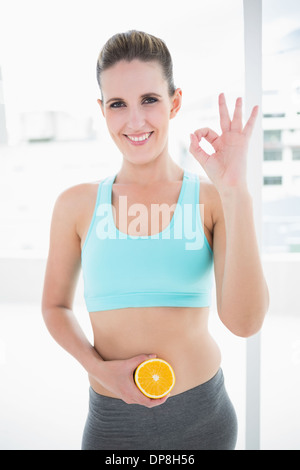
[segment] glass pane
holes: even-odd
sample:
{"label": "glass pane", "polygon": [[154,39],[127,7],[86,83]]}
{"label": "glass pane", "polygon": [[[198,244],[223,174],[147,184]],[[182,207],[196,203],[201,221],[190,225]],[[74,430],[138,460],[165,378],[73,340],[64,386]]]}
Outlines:
{"label": "glass pane", "polygon": [[292,151],[292,159],[295,160],[300,160],[300,148],[293,148]]}
{"label": "glass pane", "polygon": [[[282,131],[280,130],[274,129],[276,130],[265,130],[264,133],[264,142],[266,143],[279,144],[281,141],[281,137]],[[265,114],[264,117],[266,117]],[[276,115],[275,115],[276,117],[278,116]]]}
{"label": "glass pane", "polygon": [[300,340],[300,304],[298,295],[300,266],[300,191],[299,142],[300,122],[299,118],[300,106],[299,91],[300,69],[300,3],[295,0],[278,1],[270,0],[263,0],[263,67],[264,89],[263,102],[264,148],[265,156],[263,164],[264,183],[263,190],[263,252],[264,268],[270,292],[271,303],[262,333],[261,430],[261,449],[300,449],[300,426],[299,422],[300,410]]}
{"label": "glass pane", "polygon": [[264,159],[265,161],[282,160],[282,150],[272,149],[265,148],[264,151]]}

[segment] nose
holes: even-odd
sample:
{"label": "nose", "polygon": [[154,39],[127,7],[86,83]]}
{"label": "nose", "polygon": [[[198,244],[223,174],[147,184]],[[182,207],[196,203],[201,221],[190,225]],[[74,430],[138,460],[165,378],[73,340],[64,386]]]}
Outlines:
{"label": "nose", "polygon": [[128,124],[128,128],[132,131],[138,131],[142,129],[145,123],[145,118],[143,110],[139,107],[131,107],[129,110],[128,121],[127,126]]}

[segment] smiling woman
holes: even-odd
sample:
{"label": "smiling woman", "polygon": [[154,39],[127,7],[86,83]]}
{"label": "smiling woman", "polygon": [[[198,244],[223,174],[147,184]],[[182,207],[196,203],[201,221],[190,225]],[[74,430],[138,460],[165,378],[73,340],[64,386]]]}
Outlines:
{"label": "smiling woman", "polygon": [[[164,77],[160,63],[156,60],[148,61],[143,61],[136,59],[129,61],[123,59],[101,72],[102,100],[98,100],[110,134],[124,157],[133,164],[142,161],[146,163],[148,159],[153,160],[159,155],[166,154],[167,150],[167,140],[169,120],[175,117],[180,108],[182,94],[180,89],[176,89],[170,97],[169,92],[170,87]],[[131,83],[137,83],[134,88]]]}
{"label": "smiling woman", "polygon": [[[166,133],[168,129],[169,119],[175,116],[181,107],[181,90],[175,88],[173,77],[173,66],[171,56],[168,49],[162,40],[151,35],[136,31],[115,35],[107,41],[99,55],[97,63],[97,79],[102,95],[102,100],[98,100],[111,135],[124,157],[134,163],[136,158],[143,160],[154,157],[153,151],[154,145],[161,154],[167,145]],[[131,152],[138,147],[142,152],[136,153]],[[140,87],[132,87],[133,82]]]}
{"label": "smiling woman", "polygon": [[[182,92],[173,85],[172,62],[165,44],[159,39],[142,32],[131,31],[113,36],[102,49],[97,64],[97,76],[102,96],[98,101],[109,132],[124,159],[117,174],[92,183],[75,186],[61,194],[54,208],[42,308],[45,321],[53,337],[79,361],[89,374],[90,386],[90,405],[82,442],[82,449],[234,449],[237,437],[237,423],[235,411],[225,388],[219,348],[207,330],[214,269],[216,284],[218,311],[221,320],[230,331],[239,336],[250,336],[261,328],[267,306],[267,292],[257,249],[250,196],[245,185],[245,175],[247,147],[257,112],[255,107],[246,125],[242,126],[241,99],[237,100],[232,121],[229,116],[224,94],[219,96],[219,109],[222,132],[220,136],[210,129],[199,129],[192,134],[190,152],[205,170],[211,181],[200,181],[199,177],[176,164],[168,151],[169,121],[176,117],[181,108]],[[134,372],[143,361],[156,356],[170,364],[177,379],[170,395],[154,400],[141,393],[134,381]],[[80,266],[83,272],[85,299],[94,334],[94,346],[90,344],[77,322],[72,310],[74,294]],[[139,219],[144,232],[137,236],[132,231],[132,209],[142,203],[147,220]],[[174,208],[162,222],[153,223],[156,205]],[[212,144],[215,152],[210,156],[199,146],[202,137]],[[191,221],[195,221],[192,230],[185,230]],[[191,244],[190,232],[199,243]],[[205,211],[200,211],[201,204],[205,204]]]}

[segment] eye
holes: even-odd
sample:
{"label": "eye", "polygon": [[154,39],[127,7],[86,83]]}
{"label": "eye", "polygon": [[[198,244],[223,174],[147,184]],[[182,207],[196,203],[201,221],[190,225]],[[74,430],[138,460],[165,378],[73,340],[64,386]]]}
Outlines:
{"label": "eye", "polygon": [[117,101],[119,102],[115,102],[110,105],[110,109],[111,108],[115,109],[120,108],[125,106],[125,103],[121,101]]}
{"label": "eye", "polygon": [[144,99],[143,103],[146,104],[150,104],[154,103],[158,101],[156,98],[152,97],[148,97]]}

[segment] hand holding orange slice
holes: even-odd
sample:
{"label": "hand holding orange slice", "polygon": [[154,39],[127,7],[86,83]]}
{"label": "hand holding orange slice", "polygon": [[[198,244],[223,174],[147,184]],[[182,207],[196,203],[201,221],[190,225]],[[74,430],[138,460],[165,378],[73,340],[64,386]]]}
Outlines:
{"label": "hand holding orange slice", "polygon": [[145,361],[140,364],[135,371],[134,376],[135,383],[141,392],[146,396],[153,399],[158,399],[167,395],[173,388],[175,384],[175,377],[174,370],[168,362],[159,358],[153,358]]}

